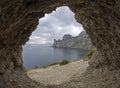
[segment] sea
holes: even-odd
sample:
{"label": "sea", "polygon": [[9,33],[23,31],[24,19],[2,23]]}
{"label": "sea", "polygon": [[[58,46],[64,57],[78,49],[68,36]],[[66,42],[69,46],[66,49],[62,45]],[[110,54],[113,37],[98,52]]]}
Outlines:
{"label": "sea", "polygon": [[50,46],[52,45],[44,44],[46,45],[40,44],[28,44],[24,46],[23,47],[22,57],[23,59],[23,64],[26,70],[27,68],[27,70],[32,69],[38,67],[44,67],[56,62],[58,62],[64,60],[68,60],[70,61],[82,59],[89,51],[87,50],[80,49],[64,48],[55,48]]}

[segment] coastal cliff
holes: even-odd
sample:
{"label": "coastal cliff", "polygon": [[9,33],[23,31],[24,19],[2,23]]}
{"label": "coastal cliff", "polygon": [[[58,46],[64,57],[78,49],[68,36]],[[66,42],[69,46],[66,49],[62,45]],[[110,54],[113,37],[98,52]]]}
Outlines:
{"label": "coastal cliff", "polygon": [[83,31],[77,36],[73,37],[72,35],[68,34],[63,36],[62,40],[58,39],[59,40],[54,39],[54,42],[53,47],[58,48],[76,48],[87,49],[88,50],[93,49],[93,47],[92,43],[90,39],[86,33],[87,32]]}

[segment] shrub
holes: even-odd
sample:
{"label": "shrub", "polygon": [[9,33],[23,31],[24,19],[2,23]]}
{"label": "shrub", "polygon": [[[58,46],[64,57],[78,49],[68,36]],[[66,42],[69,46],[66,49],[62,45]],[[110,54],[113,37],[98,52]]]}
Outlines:
{"label": "shrub", "polygon": [[33,68],[35,69],[39,68],[37,65]]}
{"label": "shrub", "polygon": [[58,63],[61,65],[65,65],[69,63],[69,61],[68,60],[64,60]]}
{"label": "shrub", "polygon": [[44,67],[45,68],[50,67],[48,66],[60,65],[65,65],[69,63],[69,61],[67,60],[62,60],[64,61],[57,62],[50,64],[49,65]]}
{"label": "shrub", "polygon": [[56,62],[51,64],[50,64],[46,67],[56,65],[60,63]]}
{"label": "shrub", "polygon": [[96,50],[91,50],[85,55],[84,59],[85,57],[85,60],[89,60],[95,51]]}

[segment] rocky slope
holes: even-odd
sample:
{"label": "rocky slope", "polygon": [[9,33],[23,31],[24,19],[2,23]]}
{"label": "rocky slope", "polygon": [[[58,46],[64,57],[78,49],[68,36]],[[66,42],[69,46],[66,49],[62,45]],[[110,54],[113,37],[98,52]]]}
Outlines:
{"label": "rocky slope", "polygon": [[77,76],[82,74],[87,69],[88,65],[88,61],[80,60],[79,61],[75,61],[71,62],[68,64],[60,66],[61,65],[56,65],[50,66],[46,68],[42,68],[32,69],[28,71],[27,72],[30,77],[31,78],[36,81],[40,83],[42,83],[46,85],[59,85],[66,82],[70,81],[74,75],[78,75]]}
{"label": "rocky slope", "polygon": [[60,48],[75,48],[88,49],[89,50],[94,48],[90,39],[86,33],[85,31],[82,31],[78,36],[74,37],[70,35],[64,35],[62,40],[58,39],[59,40],[54,39],[54,42],[53,47]]}

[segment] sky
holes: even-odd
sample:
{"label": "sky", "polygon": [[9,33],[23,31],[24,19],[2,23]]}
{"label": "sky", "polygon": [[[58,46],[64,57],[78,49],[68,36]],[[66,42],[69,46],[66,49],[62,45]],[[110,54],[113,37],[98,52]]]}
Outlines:
{"label": "sky", "polygon": [[37,27],[36,28],[36,29],[32,34],[29,39],[31,39],[26,43],[29,44],[52,44],[55,38],[56,39],[62,39],[62,37],[66,34],[71,34],[73,36],[77,36],[83,29],[82,25],[78,23],[77,22],[75,19],[75,14],[68,8],[70,7],[64,6],[56,8],[56,10],[49,14],[45,14],[45,16],[44,17],[39,19],[39,23]]}

